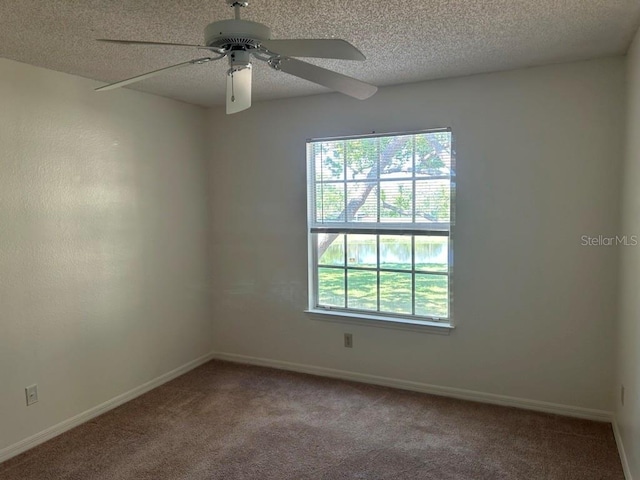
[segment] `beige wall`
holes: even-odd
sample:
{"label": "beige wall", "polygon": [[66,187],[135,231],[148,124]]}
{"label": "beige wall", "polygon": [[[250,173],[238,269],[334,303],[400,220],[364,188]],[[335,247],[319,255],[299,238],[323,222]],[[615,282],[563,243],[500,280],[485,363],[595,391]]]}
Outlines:
{"label": "beige wall", "polygon": [[[207,169],[203,109],[129,90],[98,94],[92,91],[97,82],[0,59],[0,450],[157,377],[210,351],[212,339],[209,293]],[[39,385],[40,402],[26,408],[23,388],[34,383]]]}
{"label": "beige wall", "polygon": [[[581,246],[581,235],[615,235],[618,231],[619,185],[624,119],[624,58],[606,59],[386,88],[364,103],[336,94],[259,103],[239,115],[225,116],[222,107],[210,111],[212,216],[213,220],[214,343],[217,351],[343,370],[605,411],[612,411],[613,345],[617,290],[617,249]],[[451,126],[456,140],[458,171],[457,224],[455,233],[454,313],[457,328],[450,336],[323,322],[302,313],[307,305],[307,274],[305,144],[306,138],[379,132],[393,132]],[[354,333],[354,349],[342,347],[342,332]]]}
{"label": "beige wall", "polygon": [[[616,402],[616,418],[630,472],[635,479],[640,478],[640,290],[640,246],[621,249],[621,257],[620,322],[618,328],[618,375],[614,390]],[[627,67],[627,90],[628,94],[626,155],[623,174],[622,234],[640,236],[640,134],[640,56],[640,32],[636,37],[628,54]],[[625,386],[625,405],[620,404],[620,385]]]}

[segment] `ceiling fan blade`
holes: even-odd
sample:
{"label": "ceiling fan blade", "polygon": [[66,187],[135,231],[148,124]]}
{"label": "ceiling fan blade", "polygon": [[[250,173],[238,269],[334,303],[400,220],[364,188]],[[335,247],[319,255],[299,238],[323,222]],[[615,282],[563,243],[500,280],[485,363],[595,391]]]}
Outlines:
{"label": "ceiling fan blade", "polygon": [[293,39],[289,40],[269,40],[261,41],[261,45],[271,52],[288,57],[306,57],[325,58],[355,60],[365,60],[365,56],[354,46],[345,40],[337,39]]}
{"label": "ceiling fan blade", "polygon": [[105,39],[96,39],[96,41],[108,43],[122,44],[131,45],[145,45],[168,46],[176,46],[196,48],[207,49],[215,49],[207,46],[192,44],[172,43],[162,42],[153,42],[145,41],[127,40]]}
{"label": "ceiling fan blade", "polygon": [[183,67],[188,65],[199,64],[203,64],[217,59],[218,58],[206,57],[192,60],[156,70],[124,80],[109,84],[95,89],[95,91],[104,91],[114,89],[152,77],[166,71]]}
{"label": "ceiling fan blade", "polygon": [[230,70],[227,77],[226,114],[232,114],[248,109],[251,105],[252,85],[252,70],[250,64],[247,67],[235,70]]}
{"label": "ceiling fan blade", "polygon": [[363,100],[370,97],[377,91],[377,87],[348,76],[307,63],[295,59],[283,57],[275,60],[270,63],[273,68],[324,86],[347,95]]}

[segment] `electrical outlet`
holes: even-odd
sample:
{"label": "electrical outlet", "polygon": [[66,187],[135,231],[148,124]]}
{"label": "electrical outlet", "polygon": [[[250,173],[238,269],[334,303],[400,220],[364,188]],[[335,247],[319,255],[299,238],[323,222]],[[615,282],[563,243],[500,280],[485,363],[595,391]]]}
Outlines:
{"label": "electrical outlet", "polygon": [[351,333],[345,333],[344,336],[344,346],[347,348],[352,348],[353,346],[353,337]]}
{"label": "electrical outlet", "polygon": [[29,406],[37,402],[38,402],[38,396],[37,385],[35,384],[25,388],[26,398],[26,402],[27,406]]}
{"label": "electrical outlet", "polygon": [[620,392],[620,397],[621,405],[624,406],[625,398],[625,389],[624,385],[621,385]]}

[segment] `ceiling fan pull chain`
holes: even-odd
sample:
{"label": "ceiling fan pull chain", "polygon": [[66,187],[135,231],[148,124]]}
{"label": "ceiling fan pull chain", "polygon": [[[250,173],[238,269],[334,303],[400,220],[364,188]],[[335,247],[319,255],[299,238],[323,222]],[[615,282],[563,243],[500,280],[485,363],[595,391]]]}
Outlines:
{"label": "ceiling fan pull chain", "polygon": [[231,77],[231,101],[234,102],[235,102],[234,84],[234,80],[233,76],[235,72],[236,71],[233,71],[230,73]]}

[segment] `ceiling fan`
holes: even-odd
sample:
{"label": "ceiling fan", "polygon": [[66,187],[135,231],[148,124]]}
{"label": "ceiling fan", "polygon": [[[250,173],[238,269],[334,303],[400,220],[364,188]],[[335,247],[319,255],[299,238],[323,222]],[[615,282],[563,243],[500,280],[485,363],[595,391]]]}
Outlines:
{"label": "ceiling fan", "polygon": [[377,87],[354,78],[290,57],[309,57],[354,60],[365,60],[364,55],[355,47],[347,41],[338,39],[308,39],[272,40],[270,28],[260,23],[240,19],[240,9],[249,5],[247,1],[225,0],[235,10],[235,18],[211,23],[204,29],[205,45],[201,45],[125,40],[99,39],[97,41],[121,44],[143,45],[178,46],[207,50],[211,56],[198,58],[163,68],[97,88],[96,91],[104,91],[120,87],[155,76],[166,71],[192,65],[200,65],[227,57],[230,67],[227,73],[226,104],[226,114],[233,114],[251,107],[252,57],[265,62],[272,68],[307,80],[359,99],[369,98],[377,91]]}

